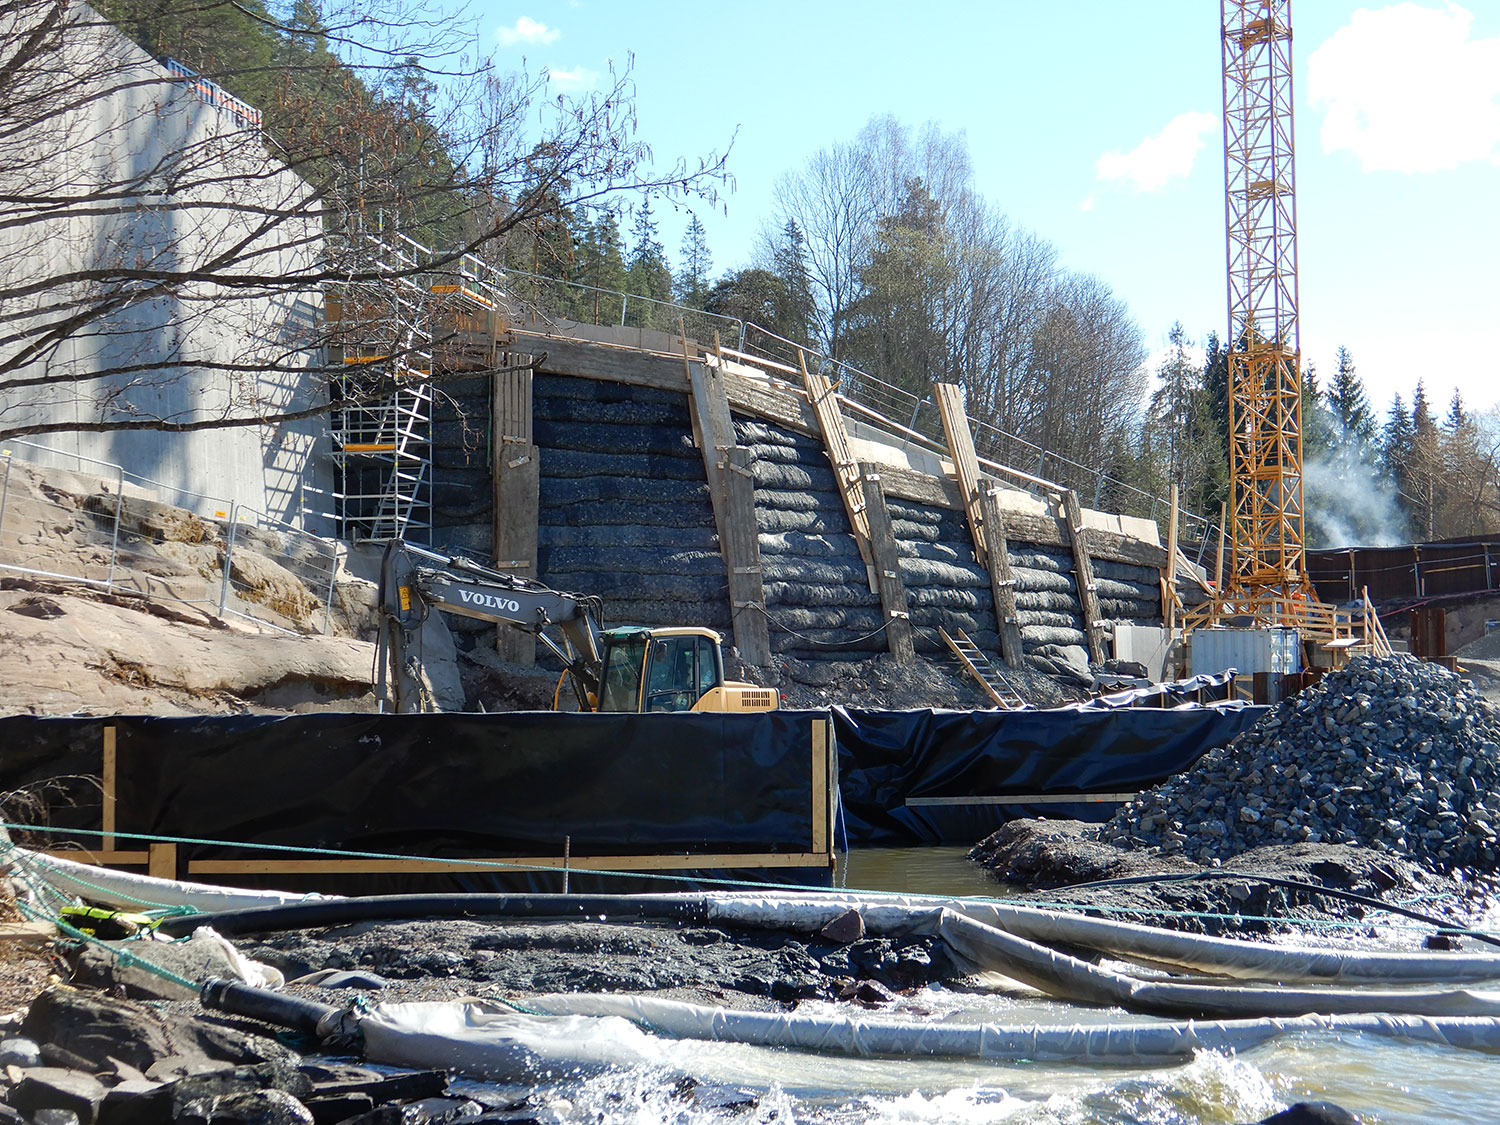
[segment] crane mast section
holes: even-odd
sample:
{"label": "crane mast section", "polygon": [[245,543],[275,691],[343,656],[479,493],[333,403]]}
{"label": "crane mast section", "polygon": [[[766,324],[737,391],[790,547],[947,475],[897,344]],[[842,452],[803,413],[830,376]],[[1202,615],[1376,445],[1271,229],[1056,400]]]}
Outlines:
{"label": "crane mast section", "polygon": [[1311,597],[1303,566],[1304,538],[1294,136],[1290,0],[1221,0],[1228,284],[1231,517],[1231,557],[1223,611],[1286,624],[1288,602]]}

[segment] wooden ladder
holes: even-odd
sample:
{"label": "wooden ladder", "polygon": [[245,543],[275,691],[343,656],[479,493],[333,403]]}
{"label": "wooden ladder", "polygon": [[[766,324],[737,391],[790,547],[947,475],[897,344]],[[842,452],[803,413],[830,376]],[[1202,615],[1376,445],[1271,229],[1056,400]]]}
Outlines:
{"label": "wooden ladder", "polygon": [[950,635],[944,628],[938,627],[939,634],[964,667],[983,687],[999,708],[1007,710],[1021,710],[1030,706],[1018,694],[1003,673],[999,671],[961,629],[954,629],[955,636]]}

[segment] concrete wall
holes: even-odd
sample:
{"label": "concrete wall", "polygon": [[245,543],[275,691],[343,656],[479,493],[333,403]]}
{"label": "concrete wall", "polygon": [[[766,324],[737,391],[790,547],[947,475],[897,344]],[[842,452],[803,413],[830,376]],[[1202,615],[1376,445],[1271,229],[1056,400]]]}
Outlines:
{"label": "concrete wall", "polygon": [[[269,154],[258,130],[201,97],[81,5],[51,50],[12,83],[25,83],[55,110],[29,121],[17,139],[0,140],[0,189],[15,198],[0,236],[0,292],[21,342],[0,345],[0,430],[30,423],[92,424],[154,418],[185,422],[255,412],[283,412],[326,400],[326,391],[300,374],[317,327],[320,298],[317,289],[243,283],[245,278],[292,278],[312,264],[319,248],[319,219],[302,211],[308,186]],[[75,468],[74,455],[113,463],[173,490],[201,493],[298,524],[305,486],[328,487],[326,420],[319,419],[277,425],[173,434],[150,430],[52,433],[26,439],[64,454],[39,459]]]}

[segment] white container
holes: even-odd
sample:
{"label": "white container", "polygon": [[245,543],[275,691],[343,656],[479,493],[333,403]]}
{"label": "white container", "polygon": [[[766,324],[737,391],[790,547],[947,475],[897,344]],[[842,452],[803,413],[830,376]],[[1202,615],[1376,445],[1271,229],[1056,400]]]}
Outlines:
{"label": "white container", "polygon": [[1190,654],[1190,670],[1193,675],[1222,673],[1233,667],[1243,677],[1258,672],[1290,673],[1300,671],[1302,666],[1300,638],[1297,630],[1280,628],[1239,629],[1231,628],[1199,628],[1192,632]]}

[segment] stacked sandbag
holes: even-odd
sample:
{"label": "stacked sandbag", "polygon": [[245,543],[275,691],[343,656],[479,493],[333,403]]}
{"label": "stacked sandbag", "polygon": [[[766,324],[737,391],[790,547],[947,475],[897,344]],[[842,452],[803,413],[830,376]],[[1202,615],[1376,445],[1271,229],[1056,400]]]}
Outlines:
{"label": "stacked sandbag", "polygon": [[1204,862],[1227,858],[1257,846],[1307,841],[1354,845],[1397,854],[1427,867],[1495,870],[1498,858],[1496,832],[1500,824],[1500,711],[1458,675],[1405,654],[1381,659],[1362,657],[1281,705],[1262,722],[1226,746],[1209,752],[1190,770],[1132,799],[1101,830],[1103,839],[1120,844],[1151,845]]}
{"label": "stacked sandbag", "polygon": [[915,648],[919,653],[947,655],[949,651],[938,632],[941,627],[951,634],[961,629],[978,648],[991,654],[999,652],[1000,640],[996,626],[992,585],[989,573],[975,561],[971,535],[964,512],[925,505],[888,496],[886,501],[900,558],[900,572],[906,591]]}
{"label": "stacked sandbag", "polygon": [[1156,568],[1109,561],[1095,557],[1092,563],[1101,618],[1107,622],[1160,626],[1162,621],[1160,572]]}
{"label": "stacked sandbag", "polygon": [[870,591],[866,568],[853,535],[832,468],[820,441],[766,423],[735,417],[737,441],[751,451],[763,584],[773,652],[802,659],[859,659],[888,652],[879,597]]}
{"label": "stacked sandbag", "polygon": [[603,597],[608,624],[704,625],[727,632],[730,626],[726,577],[701,452],[694,445],[686,395],[580,378],[536,375],[533,385],[533,438],[539,450],[538,575],[552,587]]}

